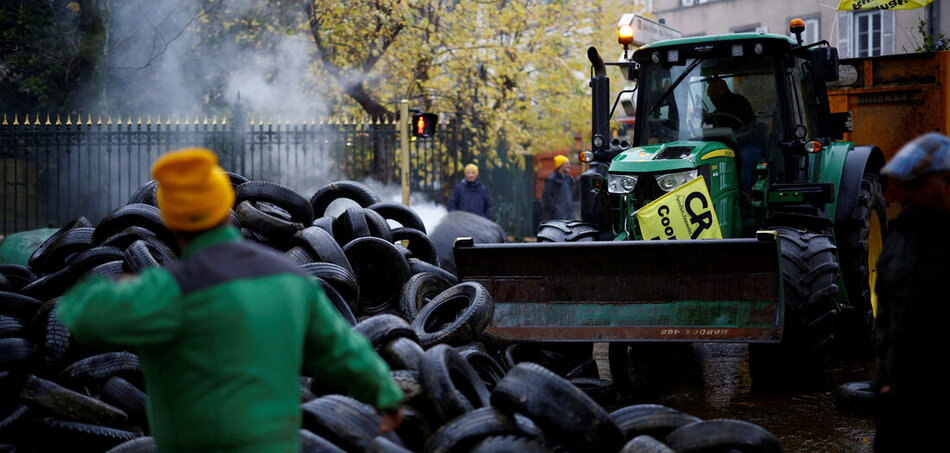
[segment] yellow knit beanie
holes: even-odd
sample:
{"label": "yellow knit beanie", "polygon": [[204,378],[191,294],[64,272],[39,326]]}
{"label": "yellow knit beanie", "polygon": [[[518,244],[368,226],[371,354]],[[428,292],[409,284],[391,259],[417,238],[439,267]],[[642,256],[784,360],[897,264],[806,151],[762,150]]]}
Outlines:
{"label": "yellow knit beanie", "polygon": [[235,199],[235,194],[229,178],[221,167],[217,165],[217,156],[209,150],[200,148],[189,148],[168,153],[160,157],[152,167],[152,177],[158,182],[157,199],[163,220],[171,230],[192,232],[208,229],[221,223],[229,213]]}
{"label": "yellow knit beanie", "polygon": [[467,172],[471,169],[472,170],[474,170],[475,174],[478,175],[478,168],[475,164],[469,163],[471,164],[466,165],[464,169],[465,172]]}
{"label": "yellow knit beanie", "polygon": [[564,163],[568,162],[569,159],[566,156],[562,155],[557,155],[554,157],[554,161],[555,167],[556,169],[561,167]]}

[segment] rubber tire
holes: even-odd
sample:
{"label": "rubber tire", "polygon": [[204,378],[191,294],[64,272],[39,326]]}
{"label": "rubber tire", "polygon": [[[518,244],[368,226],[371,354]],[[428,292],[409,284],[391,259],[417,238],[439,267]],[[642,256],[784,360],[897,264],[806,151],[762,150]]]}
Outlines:
{"label": "rubber tire", "polygon": [[440,267],[419,259],[410,257],[406,259],[409,264],[411,273],[414,274],[425,272],[437,274],[454,285],[459,283],[458,277],[454,274]]}
{"label": "rubber tire", "polygon": [[466,413],[452,420],[441,427],[428,439],[423,450],[424,453],[446,453],[468,451],[478,443],[487,437],[507,435],[511,434],[528,437],[532,437],[531,433],[525,432],[522,424],[526,419],[518,415],[507,414],[493,407],[482,407]]}
{"label": "rubber tire", "polygon": [[[365,217],[362,207],[353,206],[346,209],[333,221],[333,236],[341,247],[356,239],[370,236],[370,229]],[[386,242],[393,242],[390,239]]]}
{"label": "rubber tire", "polygon": [[880,178],[873,174],[865,174],[862,180],[857,203],[847,219],[839,223],[837,227],[838,248],[842,275],[848,295],[850,309],[842,312],[839,316],[835,350],[842,358],[869,360],[873,358],[875,339],[875,325],[871,299],[873,289],[870,284],[869,242],[870,223],[873,218],[873,213],[877,213],[878,230],[880,234],[877,250],[879,254],[886,234],[886,215],[885,202]]}
{"label": "rubber tire", "polygon": [[140,437],[127,441],[112,448],[104,453],[158,453],[158,449],[153,438],[149,436]]}
{"label": "rubber tire", "polygon": [[499,363],[490,355],[486,351],[476,348],[459,349],[459,354],[473,367],[489,391],[493,390],[505,375],[505,371]]}
{"label": "rubber tire", "polygon": [[388,342],[379,349],[379,354],[389,365],[391,370],[402,370],[419,371],[422,358],[425,353],[423,349],[417,342],[405,337],[400,337]]}
{"label": "rubber tire", "polygon": [[610,413],[610,417],[623,433],[626,439],[631,440],[639,436],[646,435],[658,439],[663,439],[673,431],[682,426],[700,421],[701,419],[666,406],[655,404],[637,404],[618,409]]}
{"label": "rubber tire", "polygon": [[624,445],[625,441],[623,434],[604,409],[579,389],[549,370],[533,363],[522,363],[515,366],[496,387],[491,394],[491,405],[509,413],[522,413],[538,425],[550,438],[570,451],[589,452],[618,451]]}
{"label": "rubber tire", "polygon": [[779,453],[783,451],[779,441],[769,432],[760,426],[740,420],[724,419],[715,419],[688,424],[676,429],[666,437],[665,442],[668,446],[677,452],[731,451],[736,450],[746,453]]}
{"label": "rubber tire", "polygon": [[540,440],[527,437],[511,435],[505,436],[491,436],[484,439],[472,448],[468,453],[546,453],[558,451],[553,449]]}
{"label": "rubber tire", "polygon": [[619,453],[675,453],[673,450],[663,443],[653,437],[646,435],[642,435],[634,438],[627,442],[623,448]]}
{"label": "rubber tire", "polygon": [[242,201],[235,209],[237,217],[241,223],[242,227],[250,230],[264,237],[266,241],[273,244],[283,251],[290,247],[291,239],[297,231],[302,230],[305,226],[303,223],[288,221],[266,213],[257,208],[251,201]]}
{"label": "rubber tire", "polygon": [[836,326],[838,279],[839,269],[835,247],[830,234],[789,227],[771,227],[779,233],[781,247],[783,282],[785,301],[785,324],[781,342],[777,344],[753,343],[749,345],[750,374],[754,385],[760,388],[804,389],[819,385],[823,379]]}
{"label": "rubber tire", "polygon": [[474,282],[463,282],[442,292],[420,310],[419,314],[412,323],[412,327],[418,336],[420,344],[424,347],[430,347],[439,343],[446,343],[454,346],[463,345],[476,340],[484,329],[489,325],[493,317],[494,304],[487,290],[481,284]]}
{"label": "rubber tire", "polygon": [[427,272],[417,273],[412,275],[403,287],[400,293],[399,306],[401,312],[408,321],[412,322],[417,316],[419,311],[433,298],[450,287],[455,284],[438,274]]}
{"label": "rubber tire", "polygon": [[[341,395],[326,395],[303,404],[303,427],[308,430],[328,440],[347,451],[365,451],[367,446],[379,433],[379,428],[382,418],[373,407],[349,397]],[[401,440],[391,431],[383,436],[401,445]]]}
{"label": "rubber tire", "polygon": [[296,232],[293,237],[292,242],[294,244],[306,247],[318,261],[326,262],[335,264],[344,268],[352,274],[353,270],[351,264],[331,233],[317,226],[311,226]]}
{"label": "rubber tire", "polygon": [[837,387],[834,392],[835,405],[837,409],[848,412],[863,415],[873,415],[877,397],[877,394],[871,389],[871,381],[858,381],[841,384]]}
{"label": "rubber tire", "polygon": [[392,242],[393,242],[393,233],[392,229],[384,217],[375,211],[363,207],[364,218],[368,228],[370,235]]}
{"label": "rubber tire", "polygon": [[412,228],[421,231],[423,234],[427,232],[424,223],[417,213],[409,207],[399,203],[391,202],[378,202],[367,207],[377,212],[385,219],[396,221],[402,227]]}
{"label": "rubber tire", "polygon": [[60,238],[64,234],[71,229],[78,227],[93,227],[92,223],[84,217],[80,216],[65,225],[55,232],[37,247],[28,259],[27,265],[33,272],[42,273],[50,246]]}
{"label": "rubber tire", "polygon": [[300,453],[346,453],[346,451],[327,440],[305,429],[300,429],[301,447]]}
{"label": "rubber tire", "polygon": [[414,342],[418,342],[418,337],[407,321],[400,317],[392,314],[380,314],[364,318],[358,322],[354,328],[355,331],[367,337],[374,348],[378,349],[390,342],[398,338],[408,338]]}
{"label": "rubber tire", "polygon": [[409,277],[410,271],[407,261],[395,248],[392,243],[379,238],[369,236],[356,239],[346,244],[343,248],[344,253],[354,270],[360,285],[361,300],[358,315],[370,315],[385,312],[394,307],[401,289]]}
{"label": "rubber tire", "polygon": [[70,388],[77,389],[87,385],[99,387],[105,383],[108,379],[114,376],[121,376],[126,379],[137,384],[142,382],[141,366],[137,355],[124,351],[108,352],[84,358],[66,367],[59,375]]}
{"label": "rubber tire", "polygon": [[334,201],[339,198],[347,198],[352,200],[362,207],[367,207],[372,205],[381,201],[378,195],[365,185],[356,181],[346,180],[341,180],[329,184],[320,189],[311,197],[310,201],[315,217],[321,217],[325,215],[326,208]]}
{"label": "rubber tire", "polygon": [[122,410],[128,415],[129,421],[139,426],[143,431],[147,431],[148,425],[146,406],[148,397],[143,391],[118,375],[108,379],[101,392],[101,398],[104,402]]}
{"label": "rubber tire", "polygon": [[153,232],[160,239],[167,244],[175,244],[174,236],[162,220],[160,211],[156,206],[140,203],[133,203],[117,208],[105,216],[94,229],[93,238],[94,244],[99,245],[107,238],[131,226],[139,226]]}
{"label": "rubber tire", "polygon": [[314,212],[311,204],[304,197],[290,189],[274,183],[265,181],[249,181],[238,185],[235,189],[235,206],[244,201],[261,201],[270,203],[279,207],[290,213],[293,222],[309,225],[314,219]]}
{"label": "rubber tire", "polygon": [[444,423],[472,410],[489,405],[489,391],[471,365],[453,348],[444,344],[439,344],[426,351],[421,362],[420,371],[423,387],[431,398],[437,418]]}
{"label": "rubber tire", "polygon": [[538,228],[537,237],[537,242],[585,242],[594,241],[599,236],[599,232],[593,223],[584,222],[572,220],[549,220],[541,223]]}
{"label": "rubber tire", "polygon": [[0,272],[7,280],[8,284],[11,284],[10,289],[3,291],[10,291],[15,292],[38,278],[38,276],[26,266],[18,264],[8,264],[2,263],[0,266]]}
{"label": "rubber tire", "polygon": [[404,227],[400,227],[392,230],[392,241],[399,241],[408,240],[407,248],[411,251],[414,257],[431,264],[435,266],[439,266],[438,253],[434,245],[424,231],[412,228]]}
{"label": "rubber tire", "polygon": [[120,409],[104,402],[81,393],[66,388],[54,382],[31,375],[28,376],[20,393],[20,401],[34,408],[42,409],[44,413],[57,417],[79,421],[95,425],[121,429],[128,428],[129,419],[127,414]]}
{"label": "rubber tire", "polygon": [[158,182],[155,180],[149,180],[137,189],[136,192],[131,195],[126,204],[140,203],[158,207],[157,200],[157,194]]}
{"label": "rubber tire", "polygon": [[345,268],[330,262],[310,262],[300,266],[303,271],[328,283],[336,289],[346,302],[349,307],[351,312],[357,310],[360,298],[360,293],[359,284],[356,277],[352,272]]}
{"label": "rubber tire", "polygon": [[348,324],[354,327],[357,323],[356,318],[350,308],[350,304],[330,283],[319,278],[317,278],[318,281],[327,298],[332,305]]}

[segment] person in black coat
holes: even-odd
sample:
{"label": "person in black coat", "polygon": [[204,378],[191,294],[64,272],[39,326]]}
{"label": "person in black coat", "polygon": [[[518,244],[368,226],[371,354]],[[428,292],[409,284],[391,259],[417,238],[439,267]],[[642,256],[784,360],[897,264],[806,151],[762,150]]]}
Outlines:
{"label": "person in black coat", "polygon": [[465,179],[454,188],[449,201],[448,212],[459,210],[469,212],[486,218],[491,220],[493,213],[493,204],[489,193],[486,187],[478,178],[478,167],[473,164],[468,164],[465,168]]}
{"label": "person in black coat", "polygon": [[573,196],[575,181],[570,173],[571,165],[568,158],[562,155],[554,156],[555,170],[545,180],[542,196],[542,221],[553,220],[571,220],[576,218],[574,213]]}

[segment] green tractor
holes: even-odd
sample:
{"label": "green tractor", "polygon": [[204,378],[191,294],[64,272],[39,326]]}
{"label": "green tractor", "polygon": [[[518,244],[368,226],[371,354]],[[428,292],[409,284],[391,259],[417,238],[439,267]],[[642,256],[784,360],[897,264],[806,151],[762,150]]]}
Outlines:
{"label": "green tractor", "polygon": [[[496,299],[496,316],[489,330],[511,339],[541,341],[609,341],[614,380],[642,381],[650,360],[670,342],[747,342],[753,376],[798,376],[820,372],[832,349],[853,355],[869,353],[873,335],[875,264],[881,248],[886,222],[880,169],[885,161],[879,148],[838,141],[849,128],[849,113],[830,113],[825,84],[838,78],[837,50],[824,41],[804,46],[799,38],[804,26],[793,28],[799,39],[772,34],[746,33],[667,40],[643,46],[615,63],[605,64],[594,47],[587,52],[592,65],[592,149],[580,155],[591,167],[581,176],[581,221],[563,220],[542,224],[538,244],[481,245],[459,240],[455,252],[460,278],[485,283]],[[638,214],[654,200],[702,176],[723,239],[689,240],[685,238],[644,236]],[[607,65],[616,65],[635,86],[635,123],[631,142],[610,136],[610,118],[621,97],[611,105]],[[687,208],[682,218],[703,228],[704,217]]]}

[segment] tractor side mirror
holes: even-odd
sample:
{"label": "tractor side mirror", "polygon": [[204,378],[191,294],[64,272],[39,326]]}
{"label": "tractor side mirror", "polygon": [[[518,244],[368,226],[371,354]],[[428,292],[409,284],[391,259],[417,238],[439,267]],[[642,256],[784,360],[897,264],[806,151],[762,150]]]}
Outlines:
{"label": "tractor side mirror", "polygon": [[839,61],[837,49],[834,47],[819,47],[814,49],[812,64],[815,78],[820,81],[828,82],[832,82],[839,79]]}

